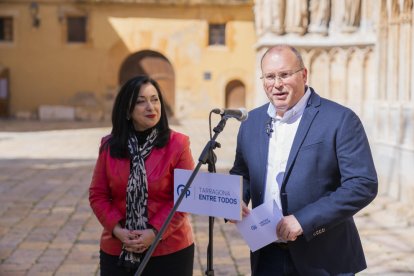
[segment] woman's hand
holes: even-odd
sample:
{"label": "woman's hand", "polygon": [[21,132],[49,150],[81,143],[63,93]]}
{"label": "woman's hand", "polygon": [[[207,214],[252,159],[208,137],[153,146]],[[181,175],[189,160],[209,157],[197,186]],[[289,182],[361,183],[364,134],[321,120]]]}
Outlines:
{"label": "woman's hand", "polygon": [[150,247],[156,236],[154,230],[152,229],[147,229],[143,230],[135,230],[131,232],[140,238],[137,239],[138,246],[141,246],[139,247],[144,248],[144,251]]}
{"label": "woman's hand", "polygon": [[124,244],[128,243],[129,239],[130,241],[132,237],[133,237],[129,230],[121,227],[120,224],[118,224],[114,227],[113,231],[113,235],[117,238]]}
{"label": "woman's hand", "polygon": [[119,239],[122,243],[124,247],[127,251],[138,253],[143,253],[150,246],[153,241],[155,237],[155,233],[152,229],[138,230],[130,230],[123,228],[118,224],[114,228],[113,235]]}

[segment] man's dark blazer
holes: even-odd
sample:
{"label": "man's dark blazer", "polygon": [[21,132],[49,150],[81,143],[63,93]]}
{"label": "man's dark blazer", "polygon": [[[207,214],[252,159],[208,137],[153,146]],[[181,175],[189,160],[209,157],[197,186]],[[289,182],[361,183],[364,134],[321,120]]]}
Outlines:
{"label": "man's dark blazer", "polygon": [[[289,243],[289,251],[296,267],[301,275],[335,275],[341,273],[359,272],[367,267],[360,239],[352,216],[371,202],[376,197],[378,186],[377,177],[368,141],[360,119],[349,109],[326,99],[322,98],[311,88],[311,94],[298,127],[289,156],[280,193],[284,216],[293,214],[302,226],[303,234],[295,241]],[[247,204],[251,199],[253,208],[263,203],[264,199],[269,139],[267,129],[270,118],[267,113],[268,103],[249,112],[248,119],[241,124],[238,135],[235,163],[230,173],[243,176],[243,199]],[[253,275],[260,256],[260,250],[251,254],[252,269]]]}

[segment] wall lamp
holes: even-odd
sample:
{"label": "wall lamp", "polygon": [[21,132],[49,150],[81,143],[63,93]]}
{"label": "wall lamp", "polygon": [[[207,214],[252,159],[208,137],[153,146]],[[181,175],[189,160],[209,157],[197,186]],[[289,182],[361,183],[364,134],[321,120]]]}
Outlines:
{"label": "wall lamp", "polygon": [[29,10],[30,8],[30,13],[32,20],[32,26],[36,28],[38,28],[40,25],[41,21],[39,15],[39,4],[36,2],[31,2],[30,5]]}

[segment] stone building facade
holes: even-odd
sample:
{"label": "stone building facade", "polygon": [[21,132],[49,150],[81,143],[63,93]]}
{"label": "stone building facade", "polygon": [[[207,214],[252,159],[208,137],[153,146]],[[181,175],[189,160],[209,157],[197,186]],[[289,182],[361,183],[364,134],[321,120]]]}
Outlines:
{"label": "stone building facade", "polygon": [[56,119],[103,120],[110,116],[113,100],[121,84],[135,74],[148,74],[159,81],[167,101],[169,111],[175,118],[194,117],[207,118],[210,109],[217,107],[251,106],[253,101],[254,49],[255,38],[252,0],[64,0],[0,0],[0,117],[14,117]]}
{"label": "stone building facade", "polygon": [[414,200],[414,56],[413,0],[256,0],[254,8],[255,16],[255,29],[258,37],[256,52],[256,106],[266,101],[260,80],[260,59],[265,51],[274,44],[285,43],[296,46],[303,55],[305,64],[309,72],[309,84],[323,96],[343,104],[354,110],[362,119],[370,140],[380,181],[380,192],[386,193],[399,200],[410,202]]}

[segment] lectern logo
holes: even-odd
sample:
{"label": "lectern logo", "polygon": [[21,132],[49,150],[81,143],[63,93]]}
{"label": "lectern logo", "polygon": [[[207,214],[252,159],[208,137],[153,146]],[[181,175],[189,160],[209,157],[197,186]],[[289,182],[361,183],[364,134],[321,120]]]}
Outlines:
{"label": "lectern logo", "polygon": [[[183,191],[185,187],[185,185],[181,184],[177,186],[177,190],[176,191],[178,196],[180,196],[180,195]],[[190,196],[191,193],[190,190],[187,190],[185,196],[186,198]]]}

